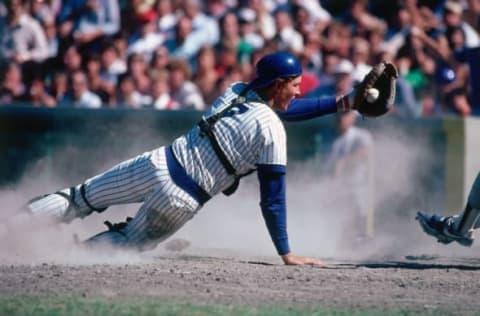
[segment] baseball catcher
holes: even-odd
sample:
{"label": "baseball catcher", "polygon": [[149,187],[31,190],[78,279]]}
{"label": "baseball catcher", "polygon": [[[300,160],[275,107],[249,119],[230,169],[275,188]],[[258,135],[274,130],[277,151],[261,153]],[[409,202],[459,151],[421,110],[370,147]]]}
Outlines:
{"label": "baseball catcher", "polygon": [[[35,198],[29,202],[26,208],[28,212],[36,216],[45,215],[51,216],[62,222],[69,222],[76,218],[83,218],[95,212],[103,212],[111,205],[138,202],[143,203],[135,215],[125,223],[107,223],[109,229],[94,236],[85,241],[87,246],[95,247],[102,245],[134,249],[141,251],[151,249],[170,236],[194,216],[208,200],[219,193],[232,194],[243,176],[256,171],[260,186],[260,206],[269,233],[276,249],[285,264],[294,265],[322,265],[321,260],[292,254],[289,244],[286,221],[286,172],[287,154],[285,130],[281,120],[298,121],[338,112],[356,110],[366,116],[378,116],[387,112],[393,104],[395,94],[394,83],[396,72],[392,65],[384,63],[375,66],[356,90],[345,96],[305,99],[299,99],[302,69],[298,57],[286,52],[277,52],[263,56],[256,65],[256,78],[248,83],[238,82],[233,84],[220,96],[216,99],[197,125],[184,135],[175,139],[171,145],[160,147],[123,162],[100,174],[88,179],[83,183],[49,194]],[[370,88],[379,89],[379,95],[375,102],[366,102]]]}

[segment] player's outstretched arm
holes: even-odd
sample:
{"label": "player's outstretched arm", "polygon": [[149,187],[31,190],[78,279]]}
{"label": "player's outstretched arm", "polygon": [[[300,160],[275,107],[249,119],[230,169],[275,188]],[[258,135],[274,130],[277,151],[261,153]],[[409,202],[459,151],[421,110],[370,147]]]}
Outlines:
{"label": "player's outstretched arm", "polygon": [[356,88],[346,95],[340,95],[335,97],[311,98],[303,98],[293,99],[289,104],[287,110],[277,112],[280,118],[284,121],[303,121],[338,112],[342,112],[356,110],[365,116],[370,116],[374,117],[382,115],[386,113],[392,108],[395,98],[395,85],[398,74],[394,65],[390,63],[386,63],[382,62],[374,66],[372,70],[366,75],[364,79]]}
{"label": "player's outstretched arm", "polygon": [[293,99],[289,104],[287,110],[277,112],[282,121],[303,121],[329,114],[336,113],[338,109],[337,103],[340,98],[330,97],[326,97],[322,98],[303,98]]}
{"label": "player's outstretched arm", "polygon": [[285,166],[277,165],[258,165],[257,168],[260,185],[261,201],[261,207],[263,216],[270,235],[278,253],[281,257],[284,263],[288,265],[325,265],[320,260],[306,257],[293,255],[290,250],[289,246],[286,221],[287,219],[286,213],[285,174],[286,171]]}

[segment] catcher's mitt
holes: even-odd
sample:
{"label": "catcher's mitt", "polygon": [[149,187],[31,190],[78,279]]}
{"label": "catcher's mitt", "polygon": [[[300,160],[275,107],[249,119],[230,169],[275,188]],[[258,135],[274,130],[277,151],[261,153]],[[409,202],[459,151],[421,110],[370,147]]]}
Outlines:
{"label": "catcher's mitt", "polygon": [[[385,62],[381,62],[374,66],[370,72],[365,77],[359,85],[355,89],[355,94],[353,104],[353,108],[363,115],[376,117],[384,114],[392,108],[395,98],[395,89],[396,79],[398,76],[397,70],[393,64]],[[375,100],[370,102],[367,100],[368,90],[372,88],[378,89],[379,93],[378,98]]]}

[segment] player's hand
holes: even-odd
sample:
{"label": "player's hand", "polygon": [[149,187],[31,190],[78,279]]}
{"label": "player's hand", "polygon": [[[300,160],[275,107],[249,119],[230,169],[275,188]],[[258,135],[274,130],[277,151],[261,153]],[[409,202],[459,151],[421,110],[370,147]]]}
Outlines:
{"label": "player's hand", "polygon": [[285,264],[288,265],[309,265],[322,266],[326,266],[326,264],[322,261],[318,259],[301,256],[298,256],[291,253],[287,253],[289,254],[282,255],[281,257]]}

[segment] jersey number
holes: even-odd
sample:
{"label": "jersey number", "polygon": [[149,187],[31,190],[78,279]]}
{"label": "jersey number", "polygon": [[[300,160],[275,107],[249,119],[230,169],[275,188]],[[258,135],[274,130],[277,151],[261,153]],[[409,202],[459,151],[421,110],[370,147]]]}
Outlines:
{"label": "jersey number", "polygon": [[229,110],[224,114],[224,117],[232,117],[235,115],[240,115],[244,113],[249,109],[246,105],[242,104],[240,104],[235,106]]}

